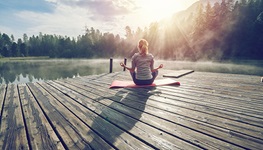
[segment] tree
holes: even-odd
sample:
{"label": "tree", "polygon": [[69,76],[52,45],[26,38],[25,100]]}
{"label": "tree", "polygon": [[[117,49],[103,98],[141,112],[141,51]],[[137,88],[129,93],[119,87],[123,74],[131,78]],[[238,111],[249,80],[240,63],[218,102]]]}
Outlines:
{"label": "tree", "polygon": [[17,46],[18,45],[14,42],[13,41],[11,48],[10,55],[9,56],[13,57],[17,57],[19,53]]}
{"label": "tree", "polygon": [[143,38],[143,30],[139,27],[138,27],[135,33],[135,40],[138,41],[139,41],[139,39]]}
{"label": "tree", "polygon": [[193,30],[193,40],[196,41],[202,34],[203,32],[204,34],[204,28],[203,24],[204,26],[204,20],[203,9],[203,5],[204,4],[200,3],[198,8],[198,12],[196,17],[194,18],[196,18],[194,24],[195,22]]}
{"label": "tree", "polygon": [[13,35],[11,35],[11,42],[15,42],[15,39]]}
{"label": "tree", "polygon": [[28,42],[28,38],[27,34],[24,33],[23,36],[23,42],[26,43]]}
{"label": "tree", "polygon": [[153,54],[155,55],[159,55],[157,54],[159,53],[161,48],[159,42],[159,38],[160,36],[159,31],[160,31],[159,27],[159,23],[157,22],[153,22],[152,24],[151,22],[149,29],[148,33],[149,33],[147,37],[146,36],[146,40],[148,40],[149,44],[149,49],[151,49]]}
{"label": "tree", "polygon": [[205,30],[209,30],[213,29],[214,16],[212,8],[210,3],[208,0],[208,3],[207,3],[204,15],[204,20]]}
{"label": "tree", "polygon": [[130,27],[131,26],[126,26],[125,28],[126,32],[126,36],[125,34],[127,40],[131,40],[132,41],[133,40],[133,36],[132,31]]}
{"label": "tree", "polygon": [[28,56],[28,50],[25,43],[21,43],[20,47],[20,51],[22,56]]}
{"label": "tree", "polygon": [[1,55],[5,57],[9,57],[10,55],[10,51],[9,50],[11,46],[11,41],[8,35],[4,33],[0,36],[1,37],[0,40],[0,45],[1,43],[0,47],[1,51]]}

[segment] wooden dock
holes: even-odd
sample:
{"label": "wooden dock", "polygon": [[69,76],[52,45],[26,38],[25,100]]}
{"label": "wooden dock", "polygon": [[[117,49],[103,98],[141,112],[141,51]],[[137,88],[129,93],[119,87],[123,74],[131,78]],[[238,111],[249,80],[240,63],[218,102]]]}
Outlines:
{"label": "wooden dock", "polygon": [[[162,86],[149,88],[127,88],[109,89],[109,85],[114,79],[123,80],[130,79],[128,71],[113,73],[43,82],[19,84],[0,85],[0,108],[1,112],[0,125],[0,149],[42,149],[46,150],[53,149],[125,149],[197,149],[263,149],[263,84],[258,76],[197,72],[179,78],[180,86]],[[163,78],[162,75],[170,70],[161,70],[158,78]]]}

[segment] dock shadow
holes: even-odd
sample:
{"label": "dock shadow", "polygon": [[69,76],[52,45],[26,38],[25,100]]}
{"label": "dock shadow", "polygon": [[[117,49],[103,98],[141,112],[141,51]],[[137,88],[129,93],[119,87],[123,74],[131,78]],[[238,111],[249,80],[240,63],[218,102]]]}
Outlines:
{"label": "dock shadow", "polygon": [[[91,128],[96,131],[108,143],[115,148],[116,148],[122,144],[128,145],[126,142],[131,140],[124,141],[125,139],[119,137],[126,132],[130,132],[130,131],[140,119],[144,111],[146,103],[150,96],[156,94],[155,87],[148,87],[143,89],[139,88],[134,89],[130,88],[124,89],[119,90],[116,94],[109,96],[101,96],[96,99],[97,102],[101,101],[105,101],[112,100],[112,103],[106,107],[105,106],[101,107],[101,112],[98,117],[95,118]],[[94,140],[89,145],[96,145]],[[120,144],[115,145],[116,140],[119,138],[118,143]],[[125,147],[120,146],[123,148]]]}

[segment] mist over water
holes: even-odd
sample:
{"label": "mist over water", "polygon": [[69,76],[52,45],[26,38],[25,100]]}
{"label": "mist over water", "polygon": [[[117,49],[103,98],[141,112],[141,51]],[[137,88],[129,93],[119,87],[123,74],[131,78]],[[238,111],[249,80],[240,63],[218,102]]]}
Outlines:
{"label": "mist over water", "polygon": [[177,70],[184,69],[189,69],[202,72],[208,72],[223,73],[238,74],[253,75],[262,76],[263,74],[263,61],[258,61],[253,60],[249,61],[238,61],[230,62],[232,61],[222,62],[202,61],[195,62],[187,61],[156,61],[156,63],[162,63],[164,64],[166,69],[173,69]]}
{"label": "mist over water", "polygon": [[[109,69],[110,59],[44,59],[42,60],[0,60],[0,84],[17,83],[22,83],[52,80],[67,78],[72,78],[82,76],[95,75],[105,73],[109,73]],[[257,61],[252,60],[248,61],[217,62],[205,61],[194,62],[188,61],[181,61],[159,60],[155,60],[155,66],[156,68],[159,64],[163,64],[165,69],[173,70],[190,69],[197,71],[206,72],[229,73],[234,74],[243,74],[252,75],[263,76],[263,60]],[[122,59],[113,59],[113,72],[120,72],[123,68],[118,64],[124,60]],[[127,65],[130,66],[131,64],[130,59],[127,59]]]}

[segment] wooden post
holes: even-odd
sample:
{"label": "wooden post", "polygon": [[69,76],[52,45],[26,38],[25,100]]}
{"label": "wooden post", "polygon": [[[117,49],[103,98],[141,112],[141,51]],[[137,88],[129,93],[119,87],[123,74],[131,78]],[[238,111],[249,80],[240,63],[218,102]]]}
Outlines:
{"label": "wooden post", "polygon": [[110,61],[110,68],[109,73],[112,73],[113,63],[113,58],[111,56]]}
{"label": "wooden post", "polygon": [[[124,61],[125,66],[127,63],[127,58],[125,56]],[[127,69],[124,67],[123,70],[124,71]]]}

